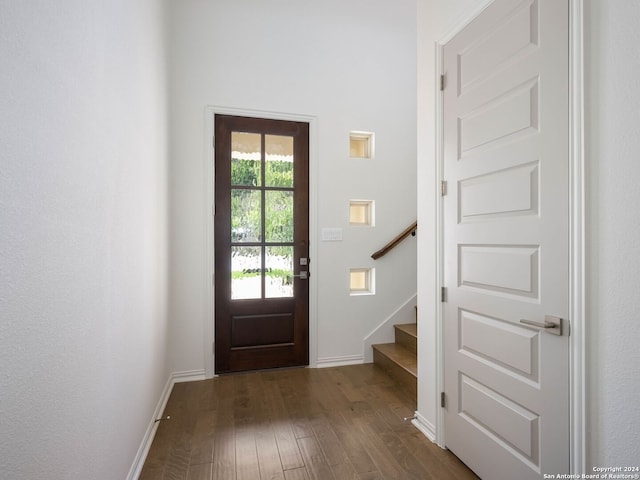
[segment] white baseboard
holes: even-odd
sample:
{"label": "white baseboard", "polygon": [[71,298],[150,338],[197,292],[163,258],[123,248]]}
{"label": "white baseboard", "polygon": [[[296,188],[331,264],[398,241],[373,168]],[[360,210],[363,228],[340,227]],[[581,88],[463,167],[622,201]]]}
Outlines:
{"label": "white baseboard", "polygon": [[362,355],[352,355],[348,356],[342,356],[328,357],[318,358],[316,362],[316,368],[323,368],[341,366],[361,364],[364,363],[364,359]]}
{"label": "white baseboard", "polygon": [[197,371],[176,372],[171,374],[166,383],[146,431],[131,468],[127,476],[127,480],[136,480],[138,479],[143,467],[157,430],[158,424],[155,420],[162,416],[174,385],[177,383],[192,381],[205,380],[205,370],[195,370]]}
{"label": "white baseboard", "polygon": [[174,383],[172,374],[170,375],[166,383],[146,431],[139,449],[136,455],[132,466],[127,476],[127,480],[137,480],[140,474],[152,443],[159,423],[154,421],[161,416],[165,408],[173,387]]}
{"label": "white baseboard", "polygon": [[412,424],[425,435],[428,439],[434,443],[436,442],[435,428],[426,418],[416,411],[414,420],[412,420]]}
{"label": "white baseboard", "polygon": [[206,380],[204,368],[199,370],[188,371],[182,372],[176,372],[171,375],[174,384],[176,383],[180,383],[194,381]]}

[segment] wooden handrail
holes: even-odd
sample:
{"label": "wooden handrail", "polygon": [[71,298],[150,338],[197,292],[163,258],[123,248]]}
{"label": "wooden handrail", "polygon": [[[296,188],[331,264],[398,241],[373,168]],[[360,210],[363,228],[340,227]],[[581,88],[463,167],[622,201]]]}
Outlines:
{"label": "wooden handrail", "polygon": [[417,221],[416,221],[381,249],[372,254],[371,257],[375,260],[385,255],[396,246],[409,235],[415,235],[415,231],[417,230]]}

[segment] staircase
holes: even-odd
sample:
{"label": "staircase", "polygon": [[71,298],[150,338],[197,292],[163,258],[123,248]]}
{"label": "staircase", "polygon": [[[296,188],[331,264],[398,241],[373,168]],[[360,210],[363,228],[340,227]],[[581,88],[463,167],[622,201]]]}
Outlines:
{"label": "staircase", "polygon": [[404,324],[394,325],[395,333],[395,343],[379,344],[373,345],[374,363],[386,370],[390,375],[404,383],[413,394],[417,395],[417,323]]}

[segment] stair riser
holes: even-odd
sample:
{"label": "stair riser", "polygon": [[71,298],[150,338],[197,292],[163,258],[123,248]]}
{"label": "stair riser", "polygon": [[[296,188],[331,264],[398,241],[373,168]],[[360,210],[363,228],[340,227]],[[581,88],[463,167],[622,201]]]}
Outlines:
{"label": "stair riser", "polygon": [[417,377],[413,375],[385,355],[374,349],[374,363],[378,365],[389,373],[392,377],[397,379],[407,386],[407,387],[413,395],[417,395]]}
{"label": "stair riser", "polygon": [[403,346],[417,355],[417,338],[407,333],[400,329],[396,328],[395,331],[395,342]]}

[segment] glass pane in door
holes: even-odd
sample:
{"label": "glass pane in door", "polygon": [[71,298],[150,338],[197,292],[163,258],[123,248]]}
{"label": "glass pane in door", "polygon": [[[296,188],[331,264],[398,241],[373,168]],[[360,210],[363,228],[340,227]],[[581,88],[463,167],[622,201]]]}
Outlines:
{"label": "glass pane in door", "polygon": [[293,297],[293,278],[294,250],[293,246],[279,246],[275,247],[266,247],[266,261],[265,294],[265,298],[272,298]]}
{"label": "glass pane in door", "polygon": [[261,247],[243,247],[235,246],[231,248],[231,299],[257,299],[262,298],[262,260]]}
{"label": "glass pane in door", "polygon": [[246,189],[231,189],[231,239],[232,243],[260,242],[262,238],[262,212],[261,206],[262,198],[260,190]]}
{"label": "glass pane in door", "polygon": [[282,243],[287,242],[293,242],[294,230],[294,214],[293,191],[283,190],[266,190],[265,195],[265,241]]}
{"label": "glass pane in door", "polygon": [[294,144],[292,136],[265,135],[265,185],[268,187],[293,187],[294,156],[293,147]]}
{"label": "glass pane in door", "polygon": [[242,186],[261,186],[261,153],[262,149],[261,142],[261,134],[238,132],[231,132],[231,185]]}

